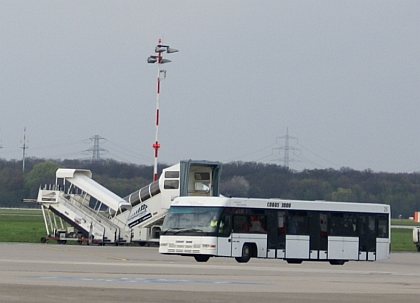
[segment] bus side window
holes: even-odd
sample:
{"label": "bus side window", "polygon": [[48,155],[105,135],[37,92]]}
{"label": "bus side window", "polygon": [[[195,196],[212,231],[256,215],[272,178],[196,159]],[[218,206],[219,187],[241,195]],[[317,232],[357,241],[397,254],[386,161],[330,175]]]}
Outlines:
{"label": "bus side window", "polygon": [[251,215],[250,217],[251,221],[249,230],[250,232],[259,233],[265,233],[266,231],[265,224],[265,220],[264,216]]}
{"label": "bus side window", "polygon": [[278,225],[277,223],[278,230],[278,234],[285,234],[286,230],[285,229],[285,212],[279,211],[278,214],[278,219],[277,217]]}
{"label": "bus side window", "polygon": [[290,212],[287,218],[287,234],[294,235],[306,235],[308,232],[308,222],[307,213],[305,212]]}
{"label": "bus side window", "polygon": [[320,219],[320,236],[323,237],[327,237],[327,231],[328,215],[325,213],[320,213],[319,217]]}
{"label": "bus side window", "polygon": [[233,231],[239,233],[244,233],[249,232],[248,216],[246,215],[235,215],[233,218]]}
{"label": "bus side window", "polygon": [[287,232],[289,234],[293,235],[297,235],[299,232],[299,228],[297,216],[293,214],[288,217]]}
{"label": "bus side window", "polygon": [[344,225],[343,232],[343,236],[356,236],[357,234],[357,221],[355,215],[351,214],[344,214],[343,219]]}
{"label": "bus side window", "polygon": [[369,215],[368,218],[368,225],[369,233],[373,235],[375,234],[375,217],[373,215]]}
{"label": "bus side window", "polygon": [[379,215],[378,218],[378,237],[381,238],[388,238],[388,217],[383,215]]}
{"label": "bus side window", "polygon": [[344,226],[344,222],[343,213],[331,213],[329,220],[329,232],[328,234],[332,236],[344,236],[344,231],[343,233]]}

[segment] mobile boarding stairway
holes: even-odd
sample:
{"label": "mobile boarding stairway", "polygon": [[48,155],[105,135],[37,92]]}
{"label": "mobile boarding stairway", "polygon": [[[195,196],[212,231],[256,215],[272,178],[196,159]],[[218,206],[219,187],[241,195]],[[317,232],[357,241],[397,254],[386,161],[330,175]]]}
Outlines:
{"label": "mobile boarding stairway", "polygon": [[217,162],[188,160],[164,169],[159,179],[123,198],[118,196],[91,179],[92,175],[89,170],[71,169],[58,169],[56,173],[56,184],[39,190],[37,201],[41,206],[47,233],[47,237],[43,237],[40,241],[54,240],[62,244],[69,240],[75,240],[81,243],[85,242],[103,244],[120,244],[136,242],[142,245],[149,243],[159,243],[160,227],[173,199],[179,196],[218,196],[221,170],[221,163]]}
{"label": "mobile boarding stairway", "polygon": [[102,209],[106,208],[114,213],[131,209],[131,204],[91,179],[92,175],[89,170],[73,169],[58,169],[56,172],[56,183],[39,190],[37,201],[41,206],[47,233],[47,237],[42,238],[41,242],[48,240],[57,240],[57,242],[63,244],[70,240],[76,240],[80,243],[85,242],[103,244],[109,243],[114,244],[129,243],[131,239],[131,231],[124,220],[110,220]]}

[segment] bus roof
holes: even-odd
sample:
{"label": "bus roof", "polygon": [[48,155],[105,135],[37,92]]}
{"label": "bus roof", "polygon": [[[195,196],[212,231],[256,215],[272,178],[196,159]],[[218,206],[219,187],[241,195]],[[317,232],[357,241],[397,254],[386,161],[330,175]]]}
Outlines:
{"label": "bus roof", "polygon": [[191,206],[214,207],[231,207],[252,208],[267,209],[290,210],[306,210],[329,211],[355,212],[374,213],[381,213],[390,214],[390,206],[385,204],[360,203],[356,202],[315,201],[292,200],[282,199],[243,198],[211,197],[183,196],[185,197],[178,197],[172,202],[171,206]]}

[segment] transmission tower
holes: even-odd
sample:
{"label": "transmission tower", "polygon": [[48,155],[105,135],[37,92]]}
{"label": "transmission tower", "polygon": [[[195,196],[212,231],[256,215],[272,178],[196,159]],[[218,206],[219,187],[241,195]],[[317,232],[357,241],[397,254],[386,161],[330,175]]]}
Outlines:
{"label": "transmission tower", "polygon": [[284,139],[286,145],[275,148],[273,148],[273,152],[274,150],[278,150],[280,152],[282,150],[284,150],[284,154],[283,158],[275,159],[275,161],[279,161],[282,160],[283,162],[284,167],[289,168],[289,162],[292,161],[297,161],[294,159],[290,159],[289,155],[289,151],[291,150],[295,152],[298,151],[300,151],[301,150],[293,147],[290,147],[290,139],[295,140],[296,140],[297,143],[298,138],[290,136],[288,132],[288,128],[287,127],[286,135],[281,137],[278,137],[276,141],[278,142],[279,139]]}
{"label": "transmission tower", "polygon": [[88,152],[92,152],[92,161],[96,161],[100,160],[100,156],[101,152],[107,152],[107,150],[103,148],[100,147],[100,141],[102,140],[106,140],[106,139],[98,135],[92,136],[94,137],[89,138],[92,142],[93,140],[93,147],[87,150]]}
{"label": "transmission tower", "polygon": [[26,149],[30,148],[29,147],[27,144],[26,139],[26,127],[25,125],[24,130],[23,145],[21,147],[23,151],[22,166],[22,171],[23,175],[25,171],[25,163],[26,153]]}

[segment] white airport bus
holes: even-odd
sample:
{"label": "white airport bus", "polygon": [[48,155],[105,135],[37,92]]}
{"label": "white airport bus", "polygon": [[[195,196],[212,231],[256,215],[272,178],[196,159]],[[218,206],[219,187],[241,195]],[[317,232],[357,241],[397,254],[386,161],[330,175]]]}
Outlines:
{"label": "white airport bus", "polygon": [[189,196],[176,198],[172,203],[161,230],[159,252],[163,254],[171,254],[194,257],[198,262],[206,262],[211,257],[234,257],[239,262],[248,262],[252,257],[261,258],[283,259],[290,263],[300,263],[305,260],[312,261],[327,261],[334,265],[341,265],[350,260],[363,261],[375,261],[389,258],[390,244],[390,206],[382,204],[354,203],[268,199],[209,197],[198,197]]}

